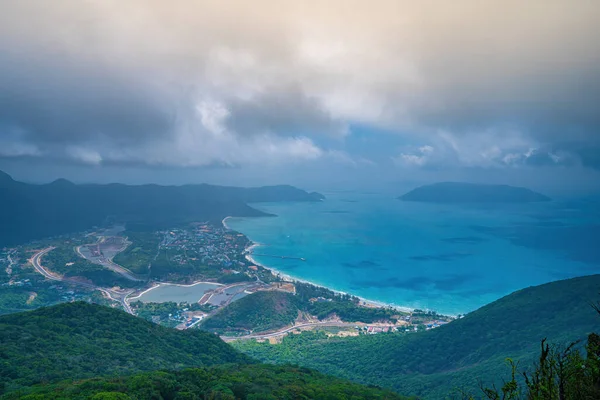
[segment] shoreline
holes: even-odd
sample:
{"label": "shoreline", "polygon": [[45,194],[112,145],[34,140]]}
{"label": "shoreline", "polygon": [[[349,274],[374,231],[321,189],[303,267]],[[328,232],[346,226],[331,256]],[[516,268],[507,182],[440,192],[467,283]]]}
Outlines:
{"label": "shoreline", "polygon": [[227,224],[226,221],[231,218],[233,218],[232,216],[228,216],[224,218],[221,222],[223,226],[225,229],[232,230]]}
{"label": "shoreline", "polygon": [[[401,312],[405,312],[409,313],[415,310],[414,308],[390,304],[379,301],[370,300],[356,295],[338,290],[303,279],[298,278],[282,272],[272,267],[267,266],[255,260],[250,252],[254,249],[262,246],[262,244],[251,240],[248,236],[244,234],[250,242],[250,245],[246,247],[244,251],[246,252],[245,257],[248,261],[255,265],[270,271],[275,276],[280,277],[283,281],[293,283],[295,282],[304,283],[329,290],[337,294],[344,295],[349,295],[359,299],[363,306],[367,307],[386,308],[392,308]],[[222,220],[223,227],[229,230],[235,230],[227,225],[226,221],[234,217],[228,216]]]}

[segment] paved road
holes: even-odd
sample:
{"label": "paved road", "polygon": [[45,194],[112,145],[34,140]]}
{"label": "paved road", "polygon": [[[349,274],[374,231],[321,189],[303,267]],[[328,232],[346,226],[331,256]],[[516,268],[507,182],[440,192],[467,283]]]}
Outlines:
{"label": "paved road", "polygon": [[10,254],[8,254],[7,257],[9,264],[6,269],[6,273],[10,276],[12,273],[12,266],[15,264]]}
{"label": "paved road", "polygon": [[46,254],[54,249],[56,247],[49,247],[39,251],[31,258],[31,262],[36,270],[46,278],[51,280],[60,281],[92,289],[101,291],[109,296],[112,300],[120,302],[125,311],[133,315],[133,311],[127,302],[127,297],[134,291],[126,291],[122,292],[113,290],[108,288],[100,287],[86,282],[82,282],[74,279],[62,277],[51,272],[44,268],[41,264],[41,258]]}
{"label": "paved road", "polygon": [[287,333],[296,329],[308,327],[322,327],[326,326],[339,327],[353,327],[361,324],[354,323],[338,322],[331,322],[322,322],[306,323],[292,326],[275,332],[262,334],[254,334],[236,337],[220,336],[225,341],[239,340],[254,339],[266,339],[283,335]]}
{"label": "paved road", "polygon": [[[103,266],[111,270],[116,273],[121,275],[128,280],[140,282],[143,279],[138,278],[129,270],[113,262],[112,259],[106,259],[106,257],[104,262],[98,262]],[[80,249],[84,246],[89,246],[87,245],[83,245],[76,248],[77,253],[82,257],[93,263],[99,263],[89,259],[82,253]],[[98,246],[98,243],[93,244]]]}

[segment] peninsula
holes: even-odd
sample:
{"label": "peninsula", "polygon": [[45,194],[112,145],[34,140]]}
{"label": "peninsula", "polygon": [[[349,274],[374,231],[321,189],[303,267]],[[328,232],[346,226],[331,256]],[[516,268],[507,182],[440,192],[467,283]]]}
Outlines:
{"label": "peninsula", "polygon": [[443,182],[419,187],[397,198],[403,201],[438,203],[520,203],[541,202],[550,201],[551,199],[544,195],[522,187],[516,187],[505,185],[477,184],[471,183],[448,182]]}
{"label": "peninsula", "polygon": [[0,247],[17,245],[38,239],[88,230],[95,226],[103,226],[115,220],[132,225],[136,224],[159,229],[169,227],[175,224],[199,221],[209,221],[218,223],[227,216],[268,216],[248,203],[267,202],[317,202],[325,199],[321,193],[309,192],[287,185],[269,186],[250,188],[219,186],[204,184],[193,184],[178,186],[107,184],[75,184],[64,179],[59,179],[51,183],[38,185],[16,181],[9,175],[0,170],[0,224],[3,228],[0,232]]}

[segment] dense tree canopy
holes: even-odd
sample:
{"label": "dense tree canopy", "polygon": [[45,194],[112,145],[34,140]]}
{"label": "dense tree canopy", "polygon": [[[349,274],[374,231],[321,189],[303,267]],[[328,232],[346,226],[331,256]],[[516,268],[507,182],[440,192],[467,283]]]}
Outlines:
{"label": "dense tree canopy", "polygon": [[176,368],[229,363],[251,363],[250,358],[236,351],[213,334],[197,330],[178,331],[160,326],[111,308],[80,302],[57,305],[28,312],[0,316],[0,382],[6,390],[24,385],[53,381],[59,379],[121,374],[165,368]]}
{"label": "dense tree canopy", "polygon": [[355,400],[363,399],[382,400],[398,400],[406,398],[392,392],[373,387],[364,386],[328,376],[303,368],[260,365],[225,365],[208,368],[196,368],[173,372],[159,371],[119,378],[99,378],[78,382],[69,381],[54,385],[48,385],[28,388],[2,396],[3,400],[72,399],[115,400],[152,399],[182,399],[261,400],[292,399]]}

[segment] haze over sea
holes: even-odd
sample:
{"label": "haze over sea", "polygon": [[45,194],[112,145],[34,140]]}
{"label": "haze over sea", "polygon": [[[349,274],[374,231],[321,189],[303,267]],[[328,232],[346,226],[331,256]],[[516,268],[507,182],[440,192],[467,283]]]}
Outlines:
{"label": "haze over sea", "polygon": [[403,202],[386,193],[326,193],[327,200],[317,203],[260,203],[252,206],[278,216],[271,218],[229,218],[227,226],[245,234],[253,241],[262,245],[254,250],[255,254],[302,257],[305,261],[255,255],[254,259],[261,264],[290,276],[375,301],[398,306],[435,310],[441,313],[456,315],[468,312],[521,288],[561,279],[600,272],[600,209],[597,202],[586,200],[556,201],[545,203],[502,205],[451,205]]}

